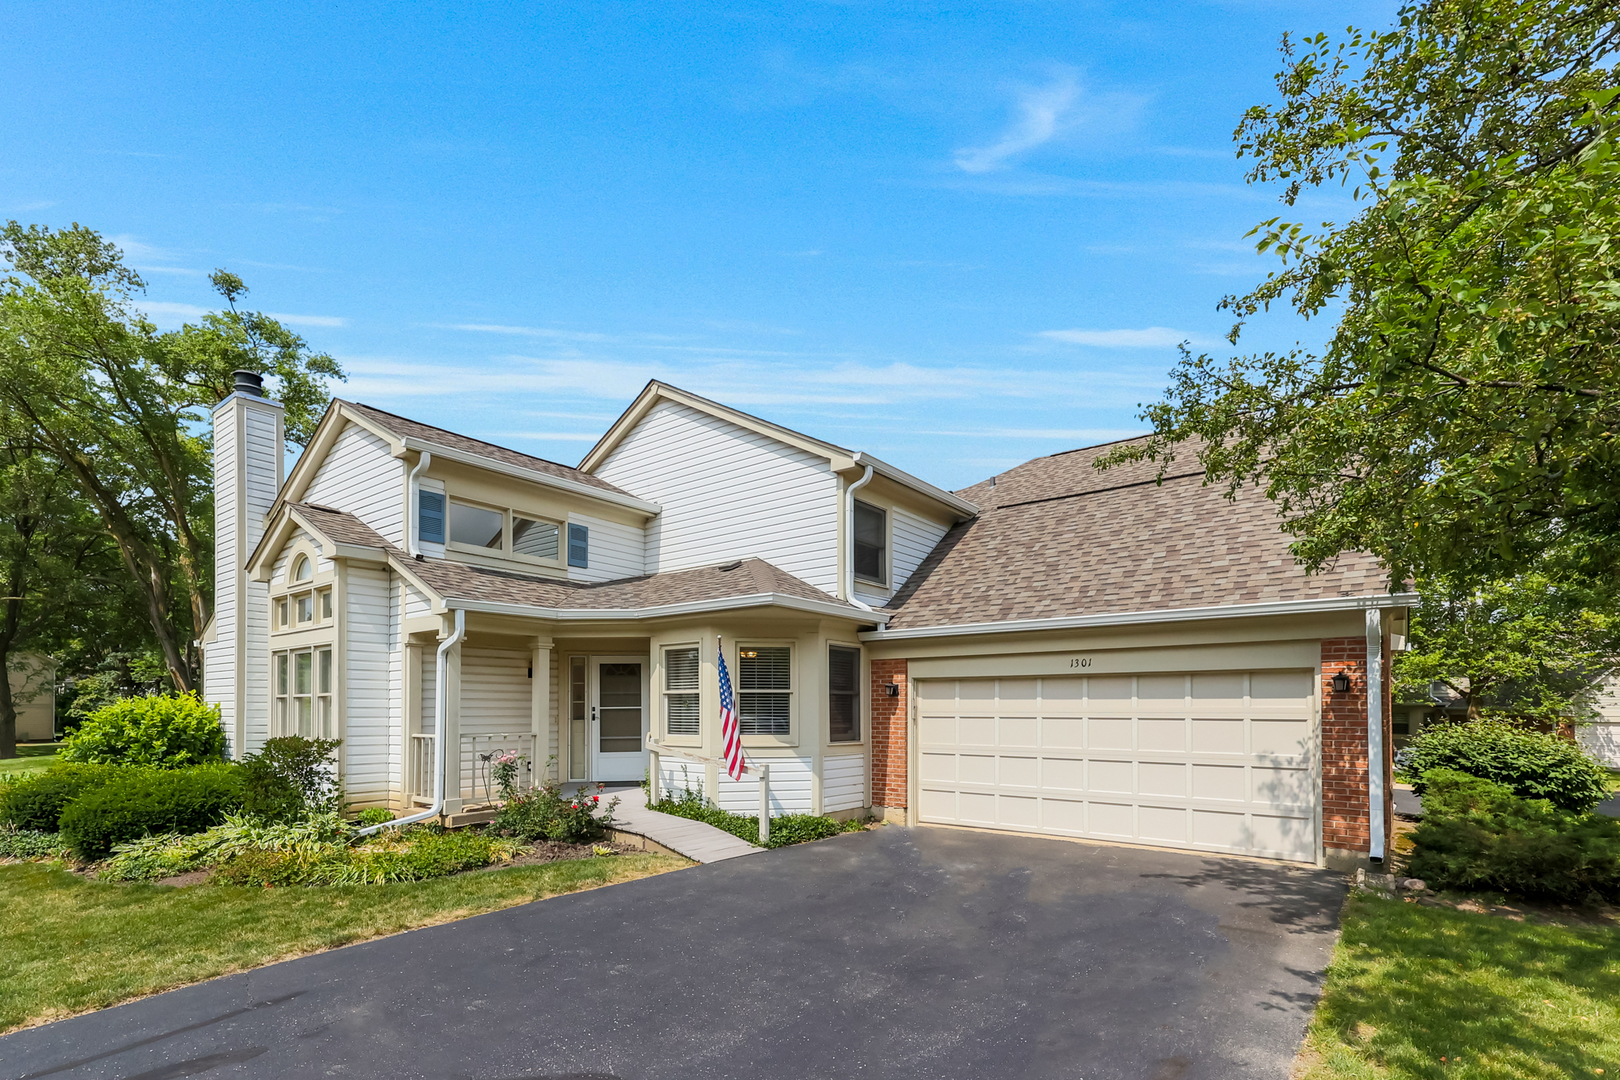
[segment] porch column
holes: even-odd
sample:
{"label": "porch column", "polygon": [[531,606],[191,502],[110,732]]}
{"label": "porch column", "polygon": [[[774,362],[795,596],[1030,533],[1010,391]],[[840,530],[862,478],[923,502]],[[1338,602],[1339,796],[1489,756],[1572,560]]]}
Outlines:
{"label": "porch column", "polygon": [[[459,813],[463,805],[463,770],[460,726],[461,666],[463,643],[458,641],[446,654],[445,715],[437,726],[440,734],[441,751],[445,756],[445,798],[443,813],[447,815]],[[443,632],[440,639],[450,636],[448,632]]]}
{"label": "porch column", "polygon": [[550,638],[535,638],[531,652],[532,676],[531,683],[532,767],[536,785],[548,778],[547,772],[552,754],[550,735],[552,717],[551,654],[553,643]]}

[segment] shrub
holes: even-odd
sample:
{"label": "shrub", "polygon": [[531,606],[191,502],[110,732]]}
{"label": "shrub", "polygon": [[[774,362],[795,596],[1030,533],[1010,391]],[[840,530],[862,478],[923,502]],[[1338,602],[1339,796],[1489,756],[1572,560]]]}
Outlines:
{"label": "shrub", "polygon": [[57,831],[62,813],[66,806],[85,792],[112,782],[128,774],[129,770],[116,766],[93,764],[70,763],[54,766],[44,772],[13,783],[0,792],[0,820],[16,828],[52,832]]}
{"label": "shrub", "polygon": [[361,810],[356,821],[362,826],[385,824],[394,820],[394,815],[392,811],[383,807],[373,807]]}
{"label": "shrub", "polygon": [[54,856],[62,852],[63,846],[58,833],[29,829],[20,829],[10,826],[0,826],[0,858],[35,859]]}
{"label": "shrub", "polygon": [[100,872],[100,876],[111,880],[151,880],[212,866],[249,851],[288,852],[308,857],[343,849],[352,835],[348,825],[335,813],[308,815],[295,821],[269,823],[243,815],[228,815],[224,823],[197,834],[167,833],[143,837],[117,845]]}
{"label": "shrub", "polygon": [[[666,799],[652,808],[658,811],[710,824],[758,846],[759,817],[733,814],[709,803],[700,793],[687,788],[671,799]],[[864,828],[864,823],[858,821],[840,822],[827,817],[805,814],[772,816],[770,835],[766,848],[776,848],[821,839]]]}
{"label": "shrub", "polygon": [[203,704],[195,694],[127,698],[100,708],[64,740],[59,754],[67,761],[113,764],[149,765],[165,768],[177,768],[222,760],[226,741],[217,708]]}
{"label": "shrub", "polygon": [[1545,799],[1565,810],[1584,812],[1608,797],[1607,770],[1578,745],[1554,734],[1535,731],[1498,721],[1479,721],[1431,726],[1413,739],[1402,754],[1402,768],[1420,795],[1425,793],[1424,775],[1435,769],[1454,770],[1504,785],[1522,799]]}
{"label": "shrub", "polygon": [[59,819],[63,840],[82,858],[93,859],[104,857],[115,845],[154,833],[197,833],[221,822],[240,805],[240,786],[235,767],[221,764],[173,771],[143,770],[87,792],[70,803]]}
{"label": "shrub", "polygon": [[1620,898],[1620,820],[1562,809],[1547,800],[1518,798],[1509,787],[1453,770],[1437,769],[1425,773],[1425,815],[1412,837],[1415,847],[1408,872],[1439,888],[1494,889],[1526,896],[1572,901]]}
{"label": "shrub", "polygon": [[323,876],[323,870],[335,864],[342,864],[345,860],[341,852],[326,856],[313,856],[296,852],[256,850],[243,852],[217,868],[209,879],[212,884],[269,887],[280,887],[310,884],[312,878]]}
{"label": "shrub", "polygon": [[241,767],[243,809],[250,815],[272,821],[291,821],[308,814],[336,811],[341,799],[341,792],[332,756],[342,740],[307,739],[299,735],[269,739],[259,751],[246,757]]}
{"label": "shrub", "polygon": [[546,840],[570,843],[584,843],[603,838],[611,826],[613,812],[619,803],[616,797],[603,807],[600,794],[604,787],[598,783],[596,792],[588,795],[586,788],[573,795],[564,795],[558,781],[548,780],[539,787],[510,799],[503,805],[491,825],[494,832],[515,837],[527,842]]}
{"label": "shrub", "polygon": [[515,843],[470,830],[448,831],[430,827],[417,827],[387,838],[374,848],[348,848],[338,844],[300,850],[247,849],[219,865],[211,879],[215,883],[267,887],[302,885],[352,885],[425,880],[485,866],[496,861],[510,858],[517,852]]}

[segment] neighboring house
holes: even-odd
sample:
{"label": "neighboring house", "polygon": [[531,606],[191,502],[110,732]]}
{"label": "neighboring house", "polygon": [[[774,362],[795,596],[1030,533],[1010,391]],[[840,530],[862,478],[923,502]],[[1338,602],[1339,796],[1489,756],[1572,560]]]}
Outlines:
{"label": "neighboring house", "polygon": [[[735,683],[747,756],[769,764],[775,812],[856,814],[1319,862],[1381,856],[1387,838],[1388,698],[1382,660],[1400,644],[1409,595],[1390,595],[1373,560],[1350,554],[1316,577],[1294,565],[1271,504],[1253,495],[1230,501],[1186,467],[1157,482],[1153,465],[1095,471],[1096,448],[1040,458],[959,493],[947,492],[880,461],[654,381],[574,469],[350,402],[335,401],[291,473],[283,479],[281,411],[246,374],[215,412],[217,606],[205,644],[206,687],[238,756],[278,733],[342,737],[341,770],[353,800],[403,811],[431,804],[437,755],[447,753],[447,813],[460,814],[486,798],[480,754],[511,748],[557,765],[561,780],[640,781],[656,751],[663,786],[693,785],[727,809],[756,810],[757,781],[732,782],[720,769],[717,644]],[[1380,706],[1368,726],[1369,679]]]}
{"label": "neighboring house", "polygon": [[55,739],[55,688],[56,660],[48,655],[33,653],[12,654],[7,661],[8,681],[16,715],[16,738],[18,742],[47,742]]}

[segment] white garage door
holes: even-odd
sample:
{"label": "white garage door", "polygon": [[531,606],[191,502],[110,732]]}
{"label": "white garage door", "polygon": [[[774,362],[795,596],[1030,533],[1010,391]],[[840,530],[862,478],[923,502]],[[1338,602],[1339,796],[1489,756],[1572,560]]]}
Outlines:
{"label": "white garage door", "polygon": [[1118,676],[933,680],[918,681],[920,820],[931,823],[957,824],[1312,861],[1316,850],[1314,672],[1306,671],[1190,673]]}

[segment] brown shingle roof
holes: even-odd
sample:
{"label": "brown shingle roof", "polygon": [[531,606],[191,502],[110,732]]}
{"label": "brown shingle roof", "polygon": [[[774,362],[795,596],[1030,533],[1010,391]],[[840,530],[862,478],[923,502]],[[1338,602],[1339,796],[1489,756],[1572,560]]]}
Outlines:
{"label": "brown shingle roof", "polygon": [[959,493],[984,507],[980,518],[955,526],[891,602],[889,629],[901,629],[1377,594],[1386,590],[1386,575],[1373,557],[1355,553],[1343,554],[1331,568],[1309,577],[1293,560],[1273,504],[1251,489],[1228,503],[1223,488],[1203,485],[1202,474],[1178,462],[1162,485],[1153,483],[1158,467],[1148,462],[1098,472],[1091,463],[1111,447],[1103,446],[1037,459]]}
{"label": "brown shingle roof", "polygon": [[[557,609],[633,609],[774,593],[827,603],[840,603],[828,594],[762,560],[752,559],[683,571],[675,571],[598,583],[579,583],[527,575],[440,559],[427,559],[405,563],[406,569],[435,591],[448,598]],[[860,611],[850,605],[852,615]]]}
{"label": "brown shingle roof", "polygon": [[604,490],[624,494],[631,494],[590,474],[574,468],[395,415],[360,403],[344,401],[342,405],[353,410],[379,426],[401,437],[408,437],[475,454],[506,464],[574,481]]}
{"label": "brown shingle roof", "polygon": [[306,520],[326,537],[336,543],[386,549],[393,549],[388,541],[352,514],[319,504],[294,502],[288,504],[290,508],[296,509]]}

